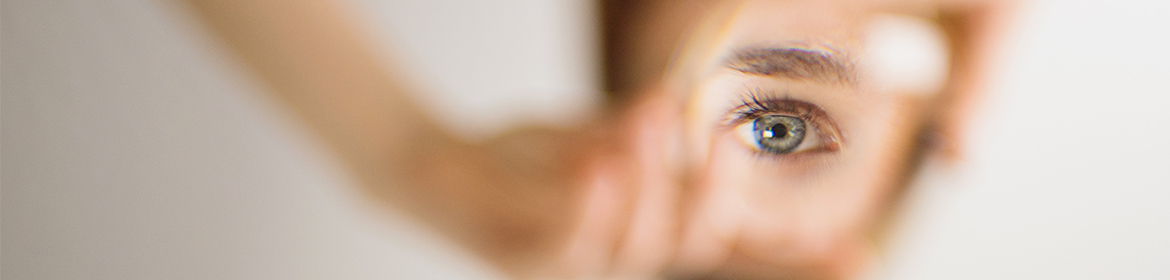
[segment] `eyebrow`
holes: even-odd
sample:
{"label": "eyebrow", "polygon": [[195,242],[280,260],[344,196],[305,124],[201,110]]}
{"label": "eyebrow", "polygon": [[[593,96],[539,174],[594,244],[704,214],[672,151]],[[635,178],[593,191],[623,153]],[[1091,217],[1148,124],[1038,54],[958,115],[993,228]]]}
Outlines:
{"label": "eyebrow", "polygon": [[736,52],[733,56],[724,61],[724,66],[747,74],[761,75],[792,79],[813,81],[846,85],[852,85],[856,79],[853,64],[833,54],[818,51],[796,48],[748,48]]}

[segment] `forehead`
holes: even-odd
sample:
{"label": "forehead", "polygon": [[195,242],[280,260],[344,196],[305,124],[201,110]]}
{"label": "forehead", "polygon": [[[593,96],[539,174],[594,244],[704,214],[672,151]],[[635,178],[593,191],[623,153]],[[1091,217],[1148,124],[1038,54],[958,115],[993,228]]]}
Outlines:
{"label": "forehead", "polygon": [[733,3],[722,15],[708,15],[708,20],[698,27],[692,37],[685,41],[677,59],[674,72],[688,78],[718,70],[725,65],[725,61],[736,53],[749,48],[795,48],[831,54],[845,61],[853,60],[861,50],[861,23],[867,19],[859,8],[823,3],[828,1],[742,1]]}
{"label": "forehead", "polygon": [[743,1],[736,3],[732,16],[728,18],[729,27],[735,27],[734,35],[744,36],[773,35],[780,31],[784,36],[800,37],[832,36],[847,33],[850,26],[855,26],[859,22],[862,9],[856,6],[835,4],[834,1]]}

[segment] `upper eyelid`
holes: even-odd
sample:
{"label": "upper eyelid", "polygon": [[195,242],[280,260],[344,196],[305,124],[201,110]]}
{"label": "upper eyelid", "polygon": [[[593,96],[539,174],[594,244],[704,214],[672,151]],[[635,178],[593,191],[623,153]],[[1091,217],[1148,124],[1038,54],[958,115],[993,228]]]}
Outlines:
{"label": "upper eyelid", "polygon": [[820,107],[810,102],[799,99],[790,97],[786,92],[782,94],[766,93],[761,89],[757,87],[752,90],[748,90],[746,94],[740,96],[739,100],[733,108],[729,110],[729,113],[743,115],[754,113],[756,114],[763,113],[790,112],[797,115],[802,115],[811,111],[809,107],[816,108],[817,111]]}
{"label": "upper eyelid", "polygon": [[[732,129],[744,123],[752,121],[764,115],[778,114],[795,116],[808,121],[815,122],[819,122],[822,117],[812,116],[806,113],[797,111],[800,107],[809,106],[816,106],[810,103],[795,99],[787,98],[782,99],[764,100],[742,100],[739,105],[730,110],[721,125],[725,129]],[[775,105],[768,103],[787,103],[789,106],[792,103],[802,103],[808,105],[798,105],[785,108],[780,108],[770,107]]]}
{"label": "upper eyelid", "polygon": [[788,100],[797,101],[801,101],[791,98],[786,92],[783,94],[765,93],[765,91],[759,87],[754,87],[744,91],[745,93],[738,96],[727,108],[723,110],[727,116],[723,122],[727,126],[738,122],[748,117],[748,113],[757,113],[767,111],[765,106],[759,106],[767,103],[764,102],[771,102]]}

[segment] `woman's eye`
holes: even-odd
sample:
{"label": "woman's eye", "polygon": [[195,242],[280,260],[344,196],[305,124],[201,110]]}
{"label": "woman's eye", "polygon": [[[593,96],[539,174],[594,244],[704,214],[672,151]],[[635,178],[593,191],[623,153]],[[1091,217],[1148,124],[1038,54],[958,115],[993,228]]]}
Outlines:
{"label": "woman's eye", "polygon": [[781,115],[765,115],[757,118],[751,122],[752,130],[752,135],[760,150],[776,154],[785,154],[794,150],[803,142],[806,135],[806,126],[804,121],[797,117]]}
{"label": "woman's eye", "polygon": [[782,155],[807,152],[821,152],[836,151],[840,146],[840,134],[835,124],[826,113],[813,104],[801,101],[788,99],[776,100],[753,98],[741,107],[733,111],[734,134],[745,145],[758,152],[771,155]]}

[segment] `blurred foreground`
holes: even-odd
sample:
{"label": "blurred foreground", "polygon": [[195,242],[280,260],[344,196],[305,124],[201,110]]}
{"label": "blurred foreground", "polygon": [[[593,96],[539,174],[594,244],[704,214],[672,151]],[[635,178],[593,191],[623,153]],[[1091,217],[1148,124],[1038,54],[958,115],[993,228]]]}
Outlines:
{"label": "blurred foreground", "polygon": [[[2,197],[2,276],[14,279],[383,279],[500,278],[485,264],[417,229],[408,219],[377,213],[333,162],[263,92],[183,9],[169,2],[127,1],[114,3],[19,1],[3,1],[2,12]],[[992,90],[970,136],[969,160],[953,172],[929,166],[908,200],[886,263],[873,274],[891,279],[1158,279],[1170,277],[1170,205],[1170,179],[1166,178],[1170,120],[1170,87],[1162,81],[1170,74],[1170,40],[1165,35],[1167,4],[1156,2],[1038,2],[1026,4],[990,86]],[[577,2],[508,4],[536,11],[499,25],[500,30],[549,21],[558,30],[520,29],[524,40],[498,49],[538,48],[545,56],[529,57],[533,52],[496,52],[489,50],[451,62],[449,57],[422,51],[452,45],[446,40],[484,40],[438,24],[460,12],[460,18],[490,22],[508,9],[447,9],[418,3],[367,3],[372,21],[399,40],[425,70],[422,78],[445,88],[433,109],[455,120],[495,120],[500,127],[529,118],[544,118],[560,110],[517,113],[512,109],[541,95],[539,108],[569,108],[588,101],[594,87],[580,74],[589,72],[590,51],[563,51],[589,37],[588,23],[563,22],[548,15],[573,15]],[[467,79],[465,62],[475,66],[477,57],[519,61],[513,80]],[[488,103],[474,97],[481,88],[514,95]],[[542,65],[541,61],[561,56],[578,57]],[[405,16],[406,11],[425,11],[435,16]],[[565,94],[566,98],[547,98],[546,92]]]}

